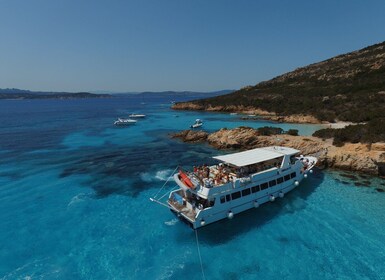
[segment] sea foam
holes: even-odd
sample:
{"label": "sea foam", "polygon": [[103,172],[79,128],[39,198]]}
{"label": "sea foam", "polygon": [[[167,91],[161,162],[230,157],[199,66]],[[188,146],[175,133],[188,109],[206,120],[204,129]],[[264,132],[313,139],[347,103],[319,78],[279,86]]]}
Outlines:
{"label": "sea foam", "polygon": [[149,183],[151,182],[162,181],[167,181],[169,178],[169,181],[173,181],[174,180],[172,177],[170,178],[172,171],[171,169],[167,169],[163,170],[157,171],[153,173],[149,172],[144,172],[140,173],[140,177],[142,181]]}

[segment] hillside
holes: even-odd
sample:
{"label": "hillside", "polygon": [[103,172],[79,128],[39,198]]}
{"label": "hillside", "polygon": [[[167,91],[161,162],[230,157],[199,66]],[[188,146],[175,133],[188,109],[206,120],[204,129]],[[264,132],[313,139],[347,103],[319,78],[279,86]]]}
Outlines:
{"label": "hillside", "polygon": [[210,110],[221,111],[253,111],[258,114],[262,112],[285,117],[293,115],[309,116],[320,121],[340,121],[367,122],[385,115],[385,42],[370,46],[369,47],[306,66],[253,86],[248,86],[229,94],[211,98],[196,100],[191,102],[179,103],[174,106],[175,109]]}

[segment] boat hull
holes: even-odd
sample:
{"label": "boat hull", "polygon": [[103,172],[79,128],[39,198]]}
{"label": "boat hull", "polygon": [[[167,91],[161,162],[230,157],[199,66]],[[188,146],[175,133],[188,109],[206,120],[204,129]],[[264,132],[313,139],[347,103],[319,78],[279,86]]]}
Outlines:
{"label": "boat hull", "polygon": [[[174,174],[174,181],[180,188],[170,192],[167,206],[181,219],[195,229],[205,226],[224,219],[231,219],[238,214],[253,208],[257,208],[262,204],[284,198],[285,194],[299,186],[304,179],[308,177],[308,173],[312,173],[312,169],[317,162],[317,158],[310,156],[303,156],[297,157],[298,150],[286,149],[278,147],[269,147],[262,151],[262,155],[265,160],[258,159],[258,166],[252,166],[248,168],[230,169],[228,178],[217,176],[213,181],[211,175],[219,174],[223,165],[198,168],[192,172]],[[245,157],[245,152],[241,152],[242,162],[254,160],[261,155],[261,151],[256,149],[248,152]],[[272,161],[268,162],[265,158],[276,159],[275,151],[281,151],[285,156],[277,162]],[[237,162],[232,153],[230,156],[214,157],[223,161]],[[270,150],[274,155],[267,154]]]}
{"label": "boat hull", "polygon": [[[232,213],[230,218],[235,218],[237,214],[258,207],[263,204],[268,202],[272,202],[278,199],[284,198],[286,194],[298,186],[300,186],[300,182],[305,178],[305,173],[297,172],[298,175],[290,180],[258,192],[254,194],[243,197],[237,200],[222,204],[219,201],[212,207],[201,210],[198,210],[194,218],[190,217],[183,212],[179,210],[169,201],[169,205],[172,212],[180,219],[194,229],[196,229],[225,219],[229,219],[229,213]],[[249,188],[251,188],[256,184],[252,182],[246,186],[239,188],[239,191]],[[173,192],[183,191],[185,189],[181,188]],[[172,198],[172,192],[169,197]]]}
{"label": "boat hull", "polygon": [[195,124],[190,126],[192,128],[197,128],[202,127],[203,124]]}
{"label": "boat hull", "polygon": [[[280,199],[279,194],[281,191],[284,195],[297,187],[294,184],[278,191],[274,191],[270,193],[252,200],[233,207],[230,210],[226,209],[222,210],[222,211],[207,215],[203,212],[201,216],[197,217],[196,221],[190,226],[195,229],[205,226],[224,219],[229,219],[229,211],[233,212],[233,218],[235,219],[237,214],[239,214],[248,210],[256,208],[254,204],[257,199],[259,206],[268,202],[275,203],[270,200],[270,196],[273,195],[276,199]],[[202,220],[204,220],[204,224],[202,226]]]}

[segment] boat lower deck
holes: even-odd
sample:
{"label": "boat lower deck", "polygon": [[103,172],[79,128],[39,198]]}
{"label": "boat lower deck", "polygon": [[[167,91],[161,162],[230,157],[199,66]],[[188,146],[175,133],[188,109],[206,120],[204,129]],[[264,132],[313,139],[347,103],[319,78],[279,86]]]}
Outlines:
{"label": "boat lower deck", "polygon": [[181,204],[174,200],[170,199],[168,201],[169,205],[177,211],[177,212],[182,214],[192,222],[196,221],[195,220],[196,212],[194,209],[191,209],[185,205]]}

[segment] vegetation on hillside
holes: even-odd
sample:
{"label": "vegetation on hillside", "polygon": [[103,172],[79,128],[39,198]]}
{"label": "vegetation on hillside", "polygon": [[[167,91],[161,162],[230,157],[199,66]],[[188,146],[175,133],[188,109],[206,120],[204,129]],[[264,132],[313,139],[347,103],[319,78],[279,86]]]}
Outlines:
{"label": "vegetation on hillside", "polygon": [[298,136],[298,130],[296,129],[290,129],[287,131],[285,131],[281,128],[279,127],[266,126],[262,127],[256,128],[259,135],[267,136],[281,134],[288,134],[294,136]]}
{"label": "vegetation on hillside", "polygon": [[[208,109],[217,108],[224,111],[232,111],[238,108],[259,109],[285,116],[301,114],[315,116],[318,120],[331,122],[340,121],[349,121],[362,124],[349,126],[342,129],[323,129],[315,132],[314,136],[325,138],[334,137],[334,145],[342,145],[346,142],[358,143],[356,142],[371,143],[385,140],[385,42],[383,42],[357,51],[342,55],[289,72],[268,81],[262,82],[254,86],[248,86],[230,94],[189,102],[195,104],[190,108]],[[295,130],[289,133],[295,135]]]}
{"label": "vegetation on hillside", "polygon": [[313,136],[326,139],[327,138],[334,138],[333,144],[337,146],[342,146],[345,142],[356,143],[360,142],[365,143],[385,142],[385,117],[372,120],[365,124],[350,125],[344,128],[340,129],[333,129],[329,128],[316,131]]}
{"label": "vegetation on hillside", "polygon": [[384,116],[385,108],[385,42],[351,53],[338,56],[331,59],[304,67],[277,77],[271,80],[243,88],[233,93],[221,96],[193,101],[194,104],[200,105],[204,108],[220,106],[224,108],[238,105],[257,108],[283,115],[302,114],[312,115],[320,120],[333,122],[337,120],[341,121],[366,122]]}

